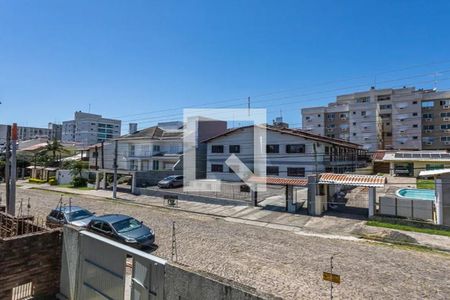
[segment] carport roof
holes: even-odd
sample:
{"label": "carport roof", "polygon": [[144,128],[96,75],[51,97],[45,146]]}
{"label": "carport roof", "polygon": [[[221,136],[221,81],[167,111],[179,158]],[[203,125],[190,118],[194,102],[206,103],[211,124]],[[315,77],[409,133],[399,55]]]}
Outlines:
{"label": "carport roof", "polygon": [[281,185],[302,186],[307,186],[308,181],[306,180],[308,179],[294,178],[287,178],[267,177],[251,176],[248,180],[249,182],[263,184]]}
{"label": "carport roof", "polygon": [[386,179],[384,176],[370,175],[343,174],[326,173],[322,173],[319,180],[318,184],[338,184],[355,186],[376,187],[382,187],[386,184]]}

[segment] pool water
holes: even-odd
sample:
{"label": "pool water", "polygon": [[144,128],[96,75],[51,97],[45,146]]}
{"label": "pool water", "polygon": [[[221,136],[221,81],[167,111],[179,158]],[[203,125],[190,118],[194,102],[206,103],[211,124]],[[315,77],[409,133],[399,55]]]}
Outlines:
{"label": "pool water", "polygon": [[411,199],[434,201],[435,201],[436,197],[435,196],[435,192],[434,190],[424,189],[415,189],[403,188],[405,189],[400,189],[396,191],[396,195],[399,197]]}

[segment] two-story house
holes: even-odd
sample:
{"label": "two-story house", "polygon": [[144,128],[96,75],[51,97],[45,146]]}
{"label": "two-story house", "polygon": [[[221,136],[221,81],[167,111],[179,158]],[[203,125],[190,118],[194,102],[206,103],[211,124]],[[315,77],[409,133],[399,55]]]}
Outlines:
{"label": "two-story house", "polygon": [[[352,171],[365,164],[366,151],[360,145],[346,141],[322,136],[295,129],[282,128],[266,125],[266,145],[265,149],[266,159],[266,177],[292,177],[303,178],[309,175],[325,172],[341,173]],[[224,133],[204,141],[207,145],[207,179],[219,179],[229,181],[239,181],[239,178],[225,162],[232,154],[236,155],[250,170],[254,171],[254,125],[231,129]]]}

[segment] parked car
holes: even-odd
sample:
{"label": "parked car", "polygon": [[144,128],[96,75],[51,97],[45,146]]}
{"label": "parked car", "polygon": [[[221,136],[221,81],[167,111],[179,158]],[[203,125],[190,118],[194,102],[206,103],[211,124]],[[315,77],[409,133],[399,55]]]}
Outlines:
{"label": "parked car", "polygon": [[163,188],[170,188],[179,187],[183,186],[183,176],[181,175],[171,175],[158,182],[158,187]]}
{"label": "parked car", "polygon": [[95,213],[93,213],[88,210],[78,206],[64,206],[62,207],[58,207],[52,210],[46,219],[47,226],[52,227],[60,226],[65,224],[69,224],[81,227],[86,227],[91,220],[95,215]]}
{"label": "parked car", "polygon": [[88,230],[99,234],[136,248],[144,248],[152,246],[155,240],[155,234],[153,230],[136,219],[127,215],[119,214],[109,214],[93,218],[90,222],[87,227]]}

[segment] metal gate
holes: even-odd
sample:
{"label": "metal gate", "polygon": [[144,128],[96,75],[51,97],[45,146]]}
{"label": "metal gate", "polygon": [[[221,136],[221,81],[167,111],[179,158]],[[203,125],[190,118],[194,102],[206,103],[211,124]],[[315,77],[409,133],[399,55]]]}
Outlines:
{"label": "metal gate", "polygon": [[[79,231],[74,235],[74,229],[64,228],[64,240],[63,261],[61,283],[61,291],[66,299],[75,300],[81,299],[86,300],[120,300],[124,299],[141,300],[162,300],[164,295],[164,270],[166,261],[152,255],[87,231]],[[126,270],[127,264],[127,258],[133,260],[131,274],[127,274]],[[126,286],[126,281],[131,282],[131,286]]]}

